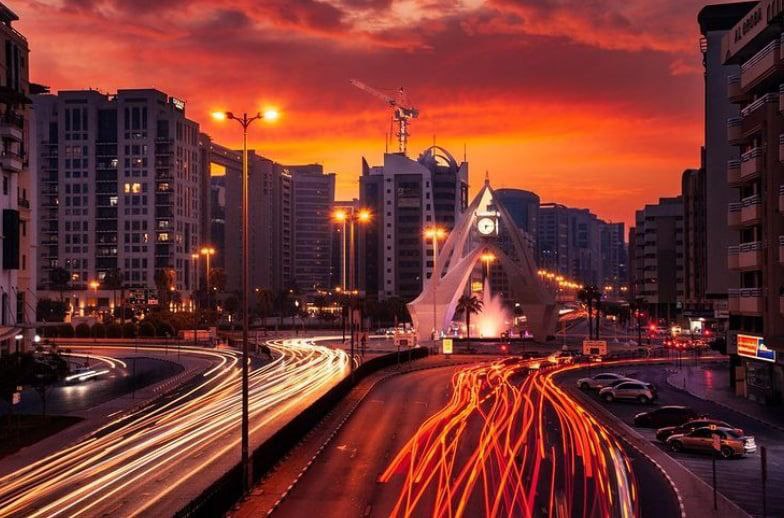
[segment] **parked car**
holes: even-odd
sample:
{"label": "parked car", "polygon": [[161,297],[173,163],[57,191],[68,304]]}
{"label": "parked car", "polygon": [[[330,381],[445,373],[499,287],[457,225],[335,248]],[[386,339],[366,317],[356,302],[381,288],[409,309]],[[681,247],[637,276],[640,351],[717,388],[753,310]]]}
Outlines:
{"label": "parked car", "polygon": [[599,397],[608,402],[616,400],[636,400],[643,404],[647,404],[653,401],[657,398],[656,390],[654,385],[637,380],[629,379],[613,385],[603,388],[599,392]]}
{"label": "parked car", "polygon": [[583,390],[593,389],[598,390],[611,385],[614,382],[627,379],[627,377],[617,373],[601,373],[591,377],[580,378],[577,382],[577,386]]}
{"label": "parked car", "polygon": [[742,435],[744,432],[740,429],[735,428],[723,421],[710,418],[700,418],[692,420],[678,426],[670,426],[657,429],[656,436],[657,440],[664,442],[672,435],[677,434],[684,434],[703,427],[714,428],[726,428],[735,429],[736,432]]}
{"label": "parked car", "polygon": [[713,435],[718,435],[720,439],[720,448],[719,453],[724,459],[756,452],[756,445],[754,437],[737,433],[736,429],[723,427],[715,428],[703,427],[684,434],[673,434],[665,441],[672,451],[677,452],[686,450],[710,453],[715,452]]}
{"label": "parked car", "polygon": [[698,413],[689,407],[683,406],[668,405],[657,408],[650,411],[639,413],[634,416],[634,425],[639,427],[660,428],[667,426],[678,426],[688,421],[701,417]]}

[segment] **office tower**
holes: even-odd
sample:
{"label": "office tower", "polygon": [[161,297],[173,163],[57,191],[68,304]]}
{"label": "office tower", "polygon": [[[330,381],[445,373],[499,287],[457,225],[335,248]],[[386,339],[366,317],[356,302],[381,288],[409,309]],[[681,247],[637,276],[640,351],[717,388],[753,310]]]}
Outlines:
{"label": "office tower", "polygon": [[556,203],[545,203],[540,205],[538,219],[537,252],[540,267],[557,273],[586,284],[600,284],[603,280],[603,270],[601,239],[601,229],[604,222],[588,210],[572,208]]}

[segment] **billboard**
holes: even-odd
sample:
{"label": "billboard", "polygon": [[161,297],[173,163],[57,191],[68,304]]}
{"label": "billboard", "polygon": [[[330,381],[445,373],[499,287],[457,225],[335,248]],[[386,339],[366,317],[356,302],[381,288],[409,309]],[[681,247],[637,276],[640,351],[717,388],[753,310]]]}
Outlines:
{"label": "billboard", "polygon": [[775,351],[768,349],[765,345],[763,337],[750,335],[738,334],[737,337],[737,351],[738,355],[749,358],[771,362],[776,362],[776,355]]}

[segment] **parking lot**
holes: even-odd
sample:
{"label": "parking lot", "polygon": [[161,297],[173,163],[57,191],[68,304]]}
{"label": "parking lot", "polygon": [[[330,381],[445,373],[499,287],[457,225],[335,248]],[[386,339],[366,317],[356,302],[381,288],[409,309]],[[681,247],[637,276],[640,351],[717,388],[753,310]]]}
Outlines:
{"label": "parking lot", "polygon": [[[594,399],[669,455],[681,463],[707,483],[712,485],[712,463],[710,454],[690,452],[674,453],[655,439],[656,429],[635,427],[633,421],[635,415],[663,405],[683,405],[693,408],[697,413],[725,421],[755,438],[757,445],[757,452],[743,457],[717,461],[718,490],[752,516],[762,516],[762,479],[760,455],[760,445],[767,448],[768,471],[767,494],[767,516],[784,516],[784,493],[780,489],[784,484],[784,432],[751,418],[709,401],[702,400],[669,385],[666,378],[676,369],[671,365],[637,365],[624,368],[613,368],[600,366],[590,369],[581,369],[564,375],[560,380],[564,387],[575,393],[579,393]],[[658,399],[652,404],[616,401],[608,403],[599,399],[595,390],[584,392],[577,388],[576,381],[580,378],[603,372],[615,372],[653,384],[657,387]]]}

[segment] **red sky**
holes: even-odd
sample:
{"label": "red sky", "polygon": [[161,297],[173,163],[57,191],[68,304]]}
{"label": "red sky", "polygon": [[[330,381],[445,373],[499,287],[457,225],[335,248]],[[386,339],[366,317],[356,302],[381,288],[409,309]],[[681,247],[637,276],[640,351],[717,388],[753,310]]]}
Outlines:
{"label": "red sky", "polygon": [[702,134],[702,80],[696,16],[704,1],[682,0],[9,0],[8,5],[22,17],[16,26],[30,39],[32,79],[55,90],[93,87],[105,91],[127,88],[154,87],[186,100],[188,116],[202,123],[202,130],[224,145],[239,145],[237,128],[210,121],[209,113],[217,108],[254,111],[263,106],[278,106],[283,116],[276,125],[259,125],[252,130],[252,144],[264,154],[282,163],[319,162],[338,174],[338,197],[356,195],[362,155],[372,164],[380,164],[390,117],[383,103],[348,84],[352,77],[382,88],[405,87],[422,114],[412,127],[411,152],[418,153],[435,139],[459,158],[466,144],[473,188],[479,187],[487,169],[495,187],[516,187],[536,191],[543,200],[590,208],[604,219],[630,222],[635,209],[662,196],[678,194],[681,171],[698,165]]}

